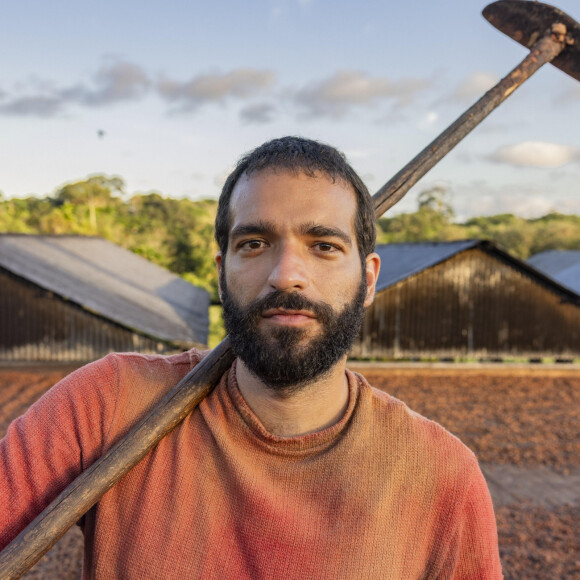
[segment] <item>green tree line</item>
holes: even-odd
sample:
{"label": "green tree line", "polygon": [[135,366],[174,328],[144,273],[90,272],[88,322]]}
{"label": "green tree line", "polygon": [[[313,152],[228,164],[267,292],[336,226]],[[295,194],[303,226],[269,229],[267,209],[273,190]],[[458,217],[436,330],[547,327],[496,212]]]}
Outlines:
{"label": "green tree line", "polygon": [[420,192],[418,196],[418,206],[415,212],[401,214],[391,217],[383,217],[378,220],[378,228],[377,243],[388,243],[426,241],[447,241],[467,239],[486,239],[492,241],[514,256],[524,260],[539,252],[555,249],[561,250],[580,249],[580,216],[555,213],[551,213],[539,218],[527,219],[510,214],[503,214],[481,217],[473,217],[462,223],[456,223],[453,209],[448,200],[449,194],[446,190],[437,187]]}
{"label": "green tree line", "polygon": [[0,232],[43,234],[73,234],[103,237],[132,251],[210,291],[213,300],[217,300],[217,280],[213,258],[217,250],[213,237],[213,226],[217,204],[215,200],[195,201],[165,197],[158,193],[149,193],[127,196],[124,183],[120,178],[97,175],[85,180],[65,185],[51,196],[7,199],[0,197]]}
{"label": "green tree line", "polygon": [[[8,198],[0,196],[0,232],[12,232],[42,234],[72,234],[101,236],[134,252],[208,290],[214,303],[218,303],[217,280],[214,259],[217,247],[213,238],[213,226],[217,205],[215,200],[194,201],[163,196],[159,193],[139,193],[128,196],[121,178],[98,175],[81,181],[68,184],[47,197]],[[440,187],[420,192],[416,211],[379,219],[377,242],[384,243],[419,241],[446,241],[471,238],[490,239],[515,256],[523,259],[547,249],[580,249],[580,216],[554,213],[535,219],[526,219],[510,214],[471,218],[463,223],[457,223],[446,191]]]}

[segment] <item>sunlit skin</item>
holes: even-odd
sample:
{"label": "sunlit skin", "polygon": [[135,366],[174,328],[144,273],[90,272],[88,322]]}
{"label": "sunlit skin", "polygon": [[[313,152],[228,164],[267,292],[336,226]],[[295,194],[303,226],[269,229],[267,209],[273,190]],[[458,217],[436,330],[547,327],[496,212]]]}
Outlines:
{"label": "sunlit skin", "polygon": [[[302,293],[311,300],[325,302],[338,311],[354,298],[361,279],[361,264],[354,227],[354,218],[357,207],[355,194],[350,185],[338,180],[334,182],[322,174],[314,178],[285,171],[266,170],[240,178],[233,192],[230,205],[230,230],[226,261],[226,282],[230,293],[241,307],[276,290]],[[287,437],[318,431],[331,425],[340,419],[348,403],[348,388],[345,375],[346,355],[324,376],[291,395],[271,389],[248,370],[242,361],[238,360],[236,376],[242,396],[267,430],[276,435]],[[304,340],[309,340],[320,331],[320,325],[313,312],[276,309],[264,312],[260,327],[263,331],[281,325],[300,327],[305,330]],[[367,293],[364,306],[372,304],[380,262],[378,255],[373,253],[366,257],[365,266]],[[216,259],[218,270],[222,268],[222,255],[218,252]]]}

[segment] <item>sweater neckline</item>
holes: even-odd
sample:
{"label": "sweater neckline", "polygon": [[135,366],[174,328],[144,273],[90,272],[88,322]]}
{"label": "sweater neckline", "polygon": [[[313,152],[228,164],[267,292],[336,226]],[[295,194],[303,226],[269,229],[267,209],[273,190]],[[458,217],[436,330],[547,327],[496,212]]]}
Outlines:
{"label": "sweater neckline", "polygon": [[339,421],[320,431],[303,435],[290,437],[283,437],[272,434],[265,428],[244,399],[239,389],[236,376],[236,362],[235,360],[228,374],[226,391],[233,406],[255,439],[262,445],[266,446],[272,450],[275,449],[282,453],[297,454],[319,449],[329,446],[345,430],[351,419],[357,404],[360,386],[357,376],[346,368],[349,397],[347,408]]}

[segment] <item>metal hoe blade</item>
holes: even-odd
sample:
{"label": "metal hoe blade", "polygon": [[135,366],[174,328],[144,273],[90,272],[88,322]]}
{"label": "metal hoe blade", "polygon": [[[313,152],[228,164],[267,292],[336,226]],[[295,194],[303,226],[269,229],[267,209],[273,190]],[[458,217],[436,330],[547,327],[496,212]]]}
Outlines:
{"label": "metal hoe blade", "polygon": [[544,33],[547,27],[545,23],[553,23],[558,22],[566,26],[567,33],[567,45],[561,53],[551,61],[553,65],[574,78],[580,81],[580,24],[564,12],[555,7],[544,3],[518,0],[498,0],[485,8],[481,14],[495,27],[514,40],[527,48],[531,48]]}
{"label": "metal hoe blade", "polygon": [[[375,195],[375,214],[377,218],[400,200],[413,185],[498,106],[543,65],[560,57],[563,70],[569,74],[580,70],[580,54],[578,50],[580,43],[580,27],[577,22],[562,12],[547,5],[525,0],[499,0],[486,8],[483,13],[492,19],[499,29],[512,31],[515,37],[524,40],[527,47],[531,42],[530,52],[519,65],[483,96],[382,187]],[[527,16],[527,10],[531,10],[531,16]],[[575,73],[572,77],[580,79]]]}

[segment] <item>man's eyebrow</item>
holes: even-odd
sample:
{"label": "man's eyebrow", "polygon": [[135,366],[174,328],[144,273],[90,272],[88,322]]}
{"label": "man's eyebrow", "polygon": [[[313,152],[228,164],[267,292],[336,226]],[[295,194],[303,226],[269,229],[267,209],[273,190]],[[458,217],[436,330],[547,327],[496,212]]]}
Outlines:
{"label": "man's eyebrow", "polygon": [[229,237],[234,238],[249,235],[270,235],[274,233],[274,226],[270,222],[260,221],[236,225],[232,230]]}
{"label": "man's eyebrow", "polygon": [[[305,223],[300,226],[299,233],[302,235],[321,238],[338,238],[346,245],[352,248],[353,244],[352,238],[345,232],[341,229],[314,223]],[[244,223],[234,226],[229,237],[233,239],[245,236],[260,235],[275,235],[276,229],[272,223],[261,220],[254,222]]]}
{"label": "man's eyebrow", "polygon": [[334,237],[341,240],[351,248],[353,244],[351,237],[347,233],[340,229],[319,224],[308,223],[301,226],[300,231],[301,235],[307,235],[322,238],[330,238]]}

